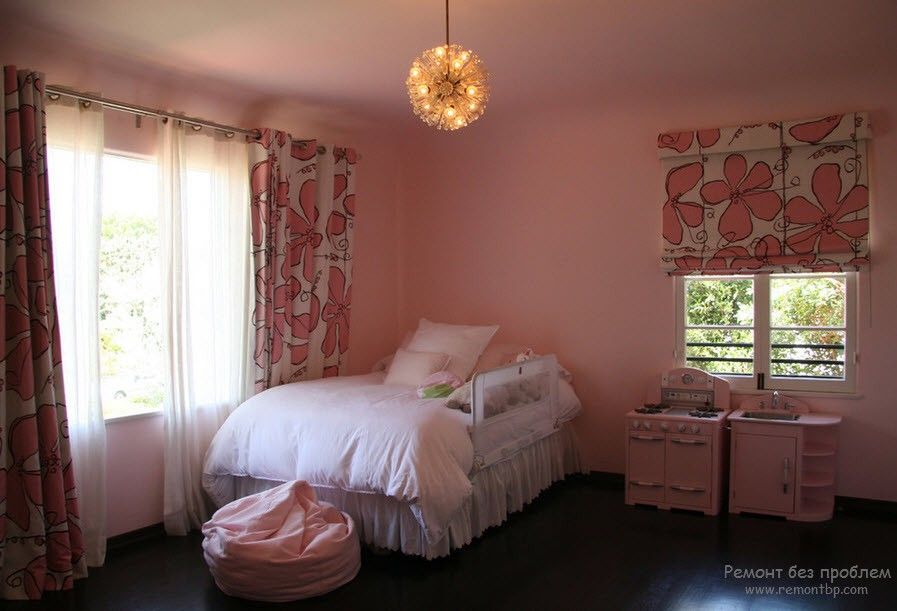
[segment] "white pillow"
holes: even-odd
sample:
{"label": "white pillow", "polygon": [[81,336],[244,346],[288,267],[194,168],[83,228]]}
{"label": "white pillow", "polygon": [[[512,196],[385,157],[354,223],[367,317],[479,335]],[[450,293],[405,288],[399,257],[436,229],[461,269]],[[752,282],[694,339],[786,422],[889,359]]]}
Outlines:
{"label": "white pillow", "polygon": [[447,370],[452,372],[462,380],[467,380],[471,373],[478,359],[498,329],[498,325],[480,326],[452,325],[432,322],[426,319],[421,319],[417,330],[408,345],[408,350],[444,353],[451,357]]}
{"label": "white pillow", "polygon": [[396,351],[388,372],[383,384],[405,385],[410,386],[417,386],[430,375],[444,369],[450,360],[449,356],[444,353],[413,351],[400,348]]}

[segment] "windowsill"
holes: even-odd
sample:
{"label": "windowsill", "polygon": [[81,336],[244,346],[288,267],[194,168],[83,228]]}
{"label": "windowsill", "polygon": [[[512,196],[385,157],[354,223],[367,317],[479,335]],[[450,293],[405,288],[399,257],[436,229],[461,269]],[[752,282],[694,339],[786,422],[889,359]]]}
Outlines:
{"label": "windowsill", "polygon": [[782,395],[797,397],[805,397],[836,400],[838,399],[853,400],[864,399],[864,394],[857,392],[817,391],[797,390],[772,389],[757,390],[759,389],[745,389],[731,388],[731,394],[736,395],[747,395],[752,396],[772,394],[776,390]]}
{"label": "windowsill", "polygon": [[772,394],[777,391],[781,394],[796,397],[804,397],[826,399],[835,399],[856,400],[865,398],[862,392],[855,390],[816,390],[776,388],[756,389],[754,377],[711,374],[721,378],[730,384],[730,393],[734,395],[756,396]]}
{"label": "windowsill", "polygon": [[107,426],[111,423],[125,422],[132,420],[136,420],[154,417],[162,417],[162,410],[153,410],[149,411],[105,418],[104,421]]}

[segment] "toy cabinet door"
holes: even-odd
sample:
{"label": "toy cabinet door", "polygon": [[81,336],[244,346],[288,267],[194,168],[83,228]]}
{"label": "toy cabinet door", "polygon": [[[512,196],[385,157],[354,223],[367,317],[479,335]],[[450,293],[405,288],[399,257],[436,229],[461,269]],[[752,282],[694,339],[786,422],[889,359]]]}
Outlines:
{"label": "toy cabinet door", "polygon": [[664,468],[665,439],[664,435],[630,433],[628,441],[628,471],[627,478],[628,492],[631,499],[637,501],[662,502],[664,498]]}
{"label": "toy cabinet door", "polygon": [[771,512],[782,514],[794,513],[795,485],[796,438],[739,433],[735,437],[735,442],[732,470],[732,485],[734,490],[736,506],[748,511]]}

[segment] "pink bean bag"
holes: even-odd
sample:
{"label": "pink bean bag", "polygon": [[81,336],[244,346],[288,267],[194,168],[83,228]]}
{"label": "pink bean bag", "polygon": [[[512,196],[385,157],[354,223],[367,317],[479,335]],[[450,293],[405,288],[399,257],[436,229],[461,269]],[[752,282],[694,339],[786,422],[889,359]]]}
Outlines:
{"label": "pink bean bag", "polygon": [[283,484],[272,489],[236,500],[219,509],[203,527],[203,547],[205,560],[218,587],[228,595],[257,601],[282,602],[317,596],[335,589],[352,580],[360,570],[360,546],[352,518],[325,502],[317,502],[315,492],[305,481],[295,481]]}

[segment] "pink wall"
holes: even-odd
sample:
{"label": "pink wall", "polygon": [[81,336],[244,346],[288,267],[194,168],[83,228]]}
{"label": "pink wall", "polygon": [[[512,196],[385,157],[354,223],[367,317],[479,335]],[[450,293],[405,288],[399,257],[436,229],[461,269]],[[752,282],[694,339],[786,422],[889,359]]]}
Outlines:
{"label": "pink wall", "polygon": [[164,439],[163,420],[161,413],[136,419],[107,422],[107,536],[114,536],[161,522],[163,509],[162,493],[163,475],[163,449]]}
{"label": "pink wall", "polygon": [[[391,350],[397,326],[398,296],[396,229],[398,158],[394,139],[382,128],[351,115],[308,104],[297,98],[270,100],[253,91],[193,75],[161,71],[107,57],[32,28],[4,21],[0,25],[0,64],[11,64],[43,71],[49,83],[65,85],[146,106],[168,108],[220,122],[244,126],[270,126],[290,131],[299,137],[315,137],[325,142],[355,146],[363,156],[358,168],[358,204],[353,296],[351,371],[367,371],[372,363]],[[107,423],[107,455],[108,535],[113,536],[162,521],[163,457],[162,417],[151,417]],[[153,151],[152,127],[135,130],[133,117],[109,111],[107,123],[107,142],[110,148],[152,155]]]}
{"label": "pink wall", "polygon": [[816,408],[844,413],[838,494],[897,501],[897,378],[894,374],[893,344],[897,336],[897,207],[897,174],[890,170],[897,165],[897,84],[885,73],[814,82],[797,82],[776,90],[746,84],[744,89],[665,92],[643,98],[608,101],[598,99],[589,107],[557,107],[515,118],[493,105],[482,120],[462,132],[446,134],[421,127],[409,134],[404,157],[401,222],[401,327],[411,327],[419,316],[452,322],[501,323],[500,338],[533,344],[539,351],[556,352],[576,377],[575,385],[586,407],[577,427],[590,469],[623,472],[623,414],[641,403],[644,386],[652,374],[671,366],[674,345],[673,280],[659,271],[662,178],[654,144],[659,131],[722,126],[766,120],[812,117],[844,111],[870,110],[875,137],[871,150],[874,236],[872,273],[861,278],[860,329],[860,399],[810,400]]}

